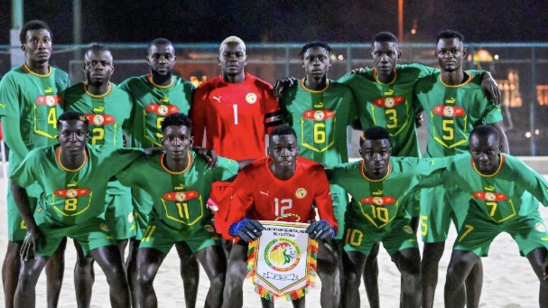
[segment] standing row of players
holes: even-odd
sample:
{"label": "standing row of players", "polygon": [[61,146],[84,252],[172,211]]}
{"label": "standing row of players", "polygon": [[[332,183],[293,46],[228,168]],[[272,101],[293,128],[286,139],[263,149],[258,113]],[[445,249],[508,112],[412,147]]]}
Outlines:
{"label": "standing row of players", "polygon": [[[461,68],[465,52],[462,35],[450,30],[438,36],[436,52],[442,72],[419,65],[396,65],[400,54],[396,38],[388,32],[375,36],[371,53],[374,69],[345,76],[336,82],[328,78],[330,47],[318,42],[305,45],[301,53],[306,75],[298,84],[281,83],[279,103],[273,96],[271,85],[244,72],[247,57],[244,41],[230,36],[220,46],[219,58],[222,74],[195,90],[191,84],[172,75],[176,52],[169,40],[157,39],[149,45],[147,60],[152,74],[128,79],[118,87],[109,82],[113,69],[111,52],[103,46],[95,45],[86,53],[84,68],[86,81],[69,88],[67,74],[48,65],[51,48],[51,32],[43,22],[29,22],[21,32],[21,41],[27,63],[4,76],[0,85],[0,113],[8,145],[13,149],[10,155],[10,173],[16,184],[33,184],[21,176],[28,162],[15,171],[30,149],[55,143],[57,133],[63,150],[81,153],[83,149],[60,137],[82,135],[82,126],[89,127],[74,114],[58,122],[57,116],[63,108],[85,114],[89,123],[90,143],[111,149],[95,156],[116,157],[102,168],[104,180],[79,172],[90,167],[93,149],[84,151],[88,156],[50,153],[51,164],[61,166],[66,175],[52,183],[58,188],[35,212],[45,226],[66,226],[48,234],[48,249],[38,249],[37,259],[24,262],[16,298],[19,306],[33,306],[33,284],[47,261],[49,306],[56,306],[62,275],[63,236],[77,238],[79,255],[76,272],[78,305],[89,305],[93,280],[91,263],[94,258],[107,273],[113,306],[127,305],[119,294],[127,294],[127,286],[116,276],[124,269],[114,259],[119,258],[127,239],[133,238],[127,268],[129,282],[134,305],[153,306],[156,302],[152,282],[163,259],[174,243],[180,256],[187,306],[195,306],[198,277],[197,256],[202,262],[212,282],[206,305],[219,306],[223,299],[225,261],[202,211],[206,200],[215,214],[217,231],[228,237],[254,238],[260,234],[260,224],[253,220],[298,215],[289,208],[274,204],[283,197],[268,193],[266,201],[251,197],[256,192],[234,191],[245,176],[233,183],[215,182],[209,194],[209,183],[215,180],[226,180],[235,175],[235,162],[222,160],[219,171],[208,173],[188,149],[189,140],[201,144],[205,134],[206,147],[215,149],[220,155],[241,161],[264,157],[265,135],[283,119],[295,129],[297,135],[281,128],[270,137],[269,160],[256,162],[243,175],[268,166],[276,179],[289,180],[311,167],[294,159],[297,154],[331,166],[347,162],[346,127],[357,120],[363,128],[379,125],[388,129],[389,137],[373,128],[360,147],[365,165],[360,167],[361,183],[355,188],[337,180],[338,168],[333,169],[333,183],[330,187],[333,207],[326,205],[325,197],[307,201],[318,206],[322,219],[310,227],[311,236],[322,238],[338,225],[337,237],[320,245],[319,272],[322,282],[322,305],[336,307],[340,297],[336,269],[343,245],[344,288],[343,307],[360,306],[357,290],[363,269],[371,307],[377,306],[375,249],[382,240],[402,272],[402,303],[413,306],[423,306],[432,306],[439,261],[451,217],[456,217],[461,240],[471,233],[475,225],[463,223],[471,195],[447,191],[422,193],[421,202],[422,233],[426,243],[422,264],[422,284],[420,258],[408,216],[419,216],[415,192],[384,192],[391,186],[405,187],[408,179],[400,185],[386,185],[401,164],[387,161],[387,155],[419,157],[414,116],[425,109],[429,116],[429,137],[427,157],[442,157],[467,152],[469,130],[482,124],[492,124],[496,132],[479,134],[484,140],[493,135],[507,149],[500,109],[485,100],[480,84],[490,85],[483,72],[466,72]],[[18,194],[8,196],[10,240],[3,270],[6,307],[12,306],[19,270],[18,255],[27,227],[33,242],[38,238],[36,224],[30,226],[14,220],[18,213],[13,197],[25,194],[15,187]],[[466,278],[469,305],[478,305],[481,286],[481,264],[478,257],[487,252],[488,245],[477,251],[465,245],[459,250],[474,251],[474,255],[454,253],[455,267],[468,264],[464,275],[460,270],[448,283],[446,298],[459,294]],[[225,306],[241,307],[242,257],[246,245],[229,253],[229,268],[224,297]],[[167,153],[162,158],[150,159],[137,152],[120,154],[124,129],[134,147],[165,146]],[[540,279],[546,254],[533,237],[525,239],[521,253],[529,257]],[[108,227],[97,230],[86,211],[94,191],[96,199],[109,205],[106,216]],[[106,196],[81,184],[82,177],[102,185],[115,173],[121,181],[131,187],[137,215],[133,216],[130,191],[116,181],[109,181]],[[160,185],[161,174],[170,178],[170,193],[153,193],[152,183]],[[110,230],[119,242],[120,250],[108,248],[111,243],[96,235],[104,229]],[[182,119],[162,124],[166,116],[190,111],[193,125]],[[138,168],[121,169],[142,160],[152,163],[160,174]],[[501,222],[514,217],[487,203],[491,220],[502,214]],[[251,209],[263,205],[274,210],[275,217],[265,217]],[[318,191],[320,175],[313,180],[302,180],[294,185],[317,184],[305,191]],[[434,171],[403,167],[410,177]],[[24,191],[31,197],[40,197],[41,189],[32,185]],[[344,228],[348,192],[355,198],[349,208]],[[172,202],[173,214],[163,211],[165,202]],[[226,204],[232,194],[241,202]],[[444,205],[449,197],[463,202]],[[324,208],[332,208],[337,222],[329,218],[331,214]],[[197,185],[197,176],[201,187],[191,191],[188,186]],[[65,227],[79,225],[76,234]],[[410,165],[429,165],[416,159]],[[55,215],[38,215],[50,209]],[[547,200],[543,195],[534,195],[540,200]],[[267,184],[282,187],[287,183]],[[370,196],[360,195],[371,190]],[[304,300],[294,304],[304,306]]]}

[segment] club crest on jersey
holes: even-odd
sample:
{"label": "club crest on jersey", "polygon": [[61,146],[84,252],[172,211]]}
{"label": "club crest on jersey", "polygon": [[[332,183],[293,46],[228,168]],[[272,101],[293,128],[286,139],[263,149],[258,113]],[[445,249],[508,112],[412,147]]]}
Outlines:
{"label": "club crest on jersey", "polygon": [[254,93],[248,93],[246,96],[246,102],[250,104],[252,104],[256,103],[257,99],[257,95]]}
{"label": "club crest on jersey", "polygon": [[179,107],[172,105],[150,104],[149,104],[146,108],[147,112],[156,114],[161,116],[165,116],[180,112],[179,111]]}
{"label": "club crest on jersey", "polygon": [[303,113],[302,118],[305,119],[317,121],[323,121],[329,119],[331,119],[335,117],[335,113],[333,111],[329,110],[308,110]]}
{"label": "club crest on jersey", "polygon": [[405,102],[405,98],[402,96],[395,96],[391,97],[386,97],[378,98],[373,101],[373,104],[378,107],[385,108],[393,108],[396,106]]}
{"label": "club crest on jersey", "polygon": [[127,218],[129,223],[133,223],[134,221],[134,217],[133,212],[131,212],[128,214],[128,218]]}
{"label": "club crest on jersey", "polygon": [[295,195],[298,199],[302,199],[306,197],[307,193],[306,189],[304,188],[299,188],[295,191]]}
{"label": "club crest on jersey", "polygon": [[70,199],[75,198],[91,194],[90,193],[90,190],[85,188],[78,188],[74,189],[59,189],[54,191],[54,195],[68,199]]}
{"label": "club crest on jersey", "polygon": [[96,114],[86,114],[85,117],[87,118],[91,125],[98,126],[102,126],[112,124],[116,123],[114,117],[110,115]]}
{"label": "club crest on jersey", "polygon": [[537,224],[536,222],[535,229],[539,232],[546,232],[546,228],[545,228],[544,224],[543,224],[539,222]]}
{"label": "club crest on jersey", "polygon": [[360,200],[362,203],[375,205],[376,206],[384,206],[388,205],[393,204],[396,202],[395,198],[390,196],[376,197],[368,196],[370,197],[365,197]]}
{"label": "club crest on jersey", "polygon": [[163,199],[167,201],[182,202],[190,200],[198,197],[198,193],[197,192],[192,190],[193,191],[177,192],[170,192],[166,193],[163,195]]}
{"label": "club crest on jersey", "polygon": [[62,100],[61,96],[57,95],[39,95],[36,100],[36,104],[41,105],[45,105],[49,107],[52,107],[58,105],[62,102]]}
{"label": "club crest on jersey", "polygon": [[445,117],[463,117],[466,113],[464,109],[460,107],[456,106],[451,106],[439,105],[434,107],[433,112],[435,114]]}
{"label": "club crest on jersey", "polygon": [[318,121],[320,121],[324,119],[325,117],[325,115],[323,111],[321,110],[319,110],[314,113],[314,119]]}
{"label": "club crest on jersey", "polygon": [[505,201],[509,199],[506,195],[500,193],[486,192],[474,192],[472,196],[477,199],[478,199],[486,201],[498,201]]}

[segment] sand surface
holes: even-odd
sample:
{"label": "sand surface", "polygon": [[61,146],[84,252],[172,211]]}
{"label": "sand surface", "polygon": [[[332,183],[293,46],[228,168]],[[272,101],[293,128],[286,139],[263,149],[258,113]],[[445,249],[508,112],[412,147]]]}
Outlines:
{"label": "sand surface", "polygon": [[[506,234],[502,234],[492,243],[489,258],[483,258],[484,270],[484,283],[480,307],[538,307],[538,282],[526,258],[520,257],[516,243]],[[176,252],[172,249],[160,269],[155,282],[155,287],[159,302],[159,307],[184,307],[183,287],[179,272],[179,262]],[[380,269],[379,286],[382,307],[398,307],[400,282],[399,273],[387,254],[382,248],[379,258]],[[76,253],[70,241],[66,253],[66,268],[59,307],[75,307],[75,296],[73,282],[73,267],[75,263]],[[96,266],[96,280],[93,290],[92,307],[109,307],[108,285],[100,268]],[[453,229],[440,265],[440,276],[435,301],[435,307],[443,307],[443,289],[446,271],[450,255],[450,248],[455,238],[455,233]],[[251,285],[246,282],[244,290],[244,307],[260,307],[259,295],[255,294]],[[46,284],[45,273],[42,274],[37,287],[37,307],[45,307],[46,293]],[[197,307],[202,307],[209,285],[206,273],[201,272]],[[0,253],[3,259],[7,242],[6,219],[5,215],[0,215],[0,249]],[[3,174],[0,180],[0,213],[6,213],[6,197],[7,181]],[[319,307],[319,284],[309,292],[307,299],[307,307]],[[362,283],[361,290],[362,307],[368,307],[365,292]],[[290,303],[278,302],[276,307],[292,307]],[[541,212],[546,222],[548,216],[548,210],[541,208]],[[4,293],[0,291],[0,305],[4,304]]]}

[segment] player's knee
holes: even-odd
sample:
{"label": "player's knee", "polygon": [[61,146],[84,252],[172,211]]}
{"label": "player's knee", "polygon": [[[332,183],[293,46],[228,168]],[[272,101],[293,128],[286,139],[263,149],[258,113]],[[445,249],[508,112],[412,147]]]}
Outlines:
{"label": "player's knee", "polygon": [[225,282],[225,278],[226,278],[224,273],[218,273],[220,274],[216,275],[210,279],[210,288],[221,290],[224,288]]}
{"label": "player's knee", "polygon": [[354,272],[345,272],[344,277],[344,282],[345,288],[359,288],[360,282],[360,275]]}
{"label": "player's knee", "polygon": [[89,257],[78,257],[76,261],[76,267],[79,269],[88,269],[92,267],[94,261],[93,258]]}
{"label": "player's knee", "polygon": [[235,262],[233,263],[229,263],[228,270],[227,268],[226,280],[227,284],[229,284],[233,286],[236,285],[243,285],[243,283],[245,279],[246,270],[245,266],[245,262],[244,262],[242,267],[242,262]]}

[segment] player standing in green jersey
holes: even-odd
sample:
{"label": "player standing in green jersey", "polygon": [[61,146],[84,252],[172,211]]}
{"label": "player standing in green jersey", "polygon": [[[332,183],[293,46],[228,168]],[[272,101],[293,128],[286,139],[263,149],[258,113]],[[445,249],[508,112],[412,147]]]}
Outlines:
{"label": "player standing in green jersey", "polygon": [[[133,103],[131,131],[131,146],[145,148],[154,147],[160,147],[162,138],[161,124],[165,117],[171,114],[178,113],[188,114],[191,105],[192,97],[195,88],[193,84],[173,74],[173,69],[176,58],[174,45],[167,39],[159,38],[152,41],[148,47],[146,61],[150,68],[150,74],[130,78],[121,83],[119,87],[129,93]],[[130,248],[130,254],[127,261],[128,278],[132,291],[136,281],[136,265],[135,260],[139,244],[147,225],[148,214],[152,208],[153,201],[147,194],[137,190],[133,190],[135,213],[135,219],[137,223],[137,235]],[[187,307],[195,307],[198,289],[199,275],[199,268],[196,258],[186,243],[176,246],[181,257],[181,275],[183,279]]]}
{"label": "player standing in green jersey", "polygon": [[442,181],[446,187],[457,187],[471,199],[468,213],[458,234],[448,268],[445,289],[445,307],[464,307],[465,290],[464,285],[467,276],[481,257],[486,257],[491,243],[498,234],[505,231],[512,236],[517,243],[521,255],[527,257],[540,282],[539,307],[548,306],[548,247],[546,227],[538,210],[538,200],[547,207],[548,203],[548,183],[545,178],[513,156],[501,153],[502,139],[497,129],[492,126],[477,126],[470,134],[469,153],[456,156],[442,177]]}
{"label": "player standing in green jersey", "polygon": [[[110,82],[110,78],[114,70],[112,52],[102,44],[94,44],[86,52],[83,66],[85,81],[72,86],[64,92],[65,110],[69,110],[79,112],[85,115],[90,123],[89,128],[90,144],[118,148],[123,147],[124,139],[124,129],[127,130],[132,109],[132,103],[127,92],[120,89]],[[131,192],[129,188],[122,186],[118,181],[110,180],[108,185],[105,203],[107,210],[105,214],[105,219],[111,235],[116,239],[123,260],[125,253],[125,249],[129,239],[135,237],[135,225],[133,217],[133,210]],[[75,241],[78,258],[75,270],[75,286],[77,303],[79,307],[87,307],[91,303],[92,286],[94,282],[93,263],[91,256],[85,257],[79,243]]]}
{"label": "player standing in green jersey", "polygon": [[[508,153],[508,144],[502,123],[502,114],[500,108],[494,105],[485,98],[480,87],[473,79],[476,79],[469,73],[464,71],[462,65],[467,52],[464,46],[462,34],[449,30],[439,34],[436,40],[437,44],[435,52],[441,69],[439,74],[430,75],[420,79],[415,86],[415,99],[422,105],[428,116],[429,137],[425,157],[444,157],[466,152],[468,144],[468,132],[478,125],[487,124],[493,125],[499,132],[503,145],[503,151]],[[432,307],[437,280],[439,261],[443,253],[448,230],[453,218],[458,231],[466,215],[469,196],[457,193],[450,201],[443,187],[438,187],[421,190],[421,224],[424,246],[422,266],[423,288],[423,307]],[[478,259],[477,265],[474,270],[473,274],[468,277],[466,294],[469,305],[474,307],[478,305],[482,279],[481,261]]]}
{"label": "player standing in green jersey", "polygon": [[[3,77],[0,83],[0,116],[3,128],[5,141],[10,149],[9,158],[9,167],[11,174],[23,160],[29,151],[37,147],[50,145],[56,143],[57,125],[57,118],[62,110],[62,100],[59,94],[69,86],[69,77],[65,72],[49,65],[49,61],[52,50],[52,33],[48,26],[42,21],[35,20],[27,23],[23,26],[20,35],[21,48],[25,54],[25,63],[21,66],[14,68]],[[14,293],[17,287],[19,273],[21,265],[19,254],[27,229],[18,210],[8,183],[7,203],[8,243],[2,269],[2,275],[6,308],[13,307]],[[64,255],[65,241],[46,267],[46,271],[48,279],[48,305],[57,307],[64,269]],[[33,209],[36,205],[36,199],[41,193],[40,189],[35,185],[27,189]]]}
{"label": "player standing in green jersey", "polygon": [[238,171],[239,163],[219,156],[216,168],[209,168],[206,161],[198,157],[190,148],[194,142],[191,133],[191,121],[185,114],[177,113],[168,116],[162,123],[163,143],[165,152],[135,161],[116,176],[124,184],[147,192],[153,198],[153,207],[137,255],[137,299],[140,307],[157,307],[157,300],[153,285],[155,277],[164,259],[173,245],[178,246],[182,245],[189,246],[204,268],[210,280],[210,286],[204,307],[220,307],[222,303],[226,269],[226,259],[218,238],[212,226],[212,214],[205,208],[213,181],[226,181],[234,177]]}
{"label": "player standing in green jersey", "polygon": [[[300,53],[306,75],[301,81],[284,90],[279,99],[280,106],[284,120],[296,131],[301,156],[329,166],[348,162],[347,137],[347,126],[353,122],[357,112],[356,106],[351,92],[347,87],[328,78],[328,72],[331,65],[330,54],[332,50],[330,46],[324,42],[314,41],[303,46]],[[340,248],[337,242],[330,240],[324,245],[320,245],[318,256],[318,273],[322,282],[321,302],[324,307],[336,307],[340,300],[340,286],[338,269]],[[333,209],[340,230],[344,230],[344,216],[348,200],[346,193],[340,186],[330,184],[330,193],[333,203]],[[341,241],[343,232],[339,232],[335,239]]]}
{"label": "player standing in green jersey", "polygon": [[415,158],[391,157],[391,148],[389,131],[382,127],[374,126],[364,131],[364,140],[360,140],[360,154],[363,160],[333,167],[329,172],[330,182],[340,185],[352,196],[353,200],[346,214],[346,228],[344,238],[345,243],[343,256],[344,280],[342,307],[360,307],[359,285],[366,260],[374,246],[382,242],[401,273],[402,278],[401,291],[401,307],[421,307],[421,294],[420,255],[416,235],[411,226],[411,217],[401,202],[409,194],[414,194],[413,190],[420,185],[429,185],[432,174],[445,169],[445,162]]}
{"label": "player standing in green jersey", "polygon": [[[68,111],[61,115],[57,123],[59,144],[33,149],[11,175],[12,189],[17,206],[28,228],[27,234],[21,250],[22,265],[19,277],[19,283],[15,295],[15,307],[35,307],[35,288],[42,270],[50,256],[56,251],[64,237],[70,237],[78,241],[82,247],[84,256],[91,255],[104,271],[110,288],[110,301],[112,307],[129,307],[130,303],[128,287],[119,250],[116,246],[116,242],[109,234],[104,217],[106,207],[104,203],[108,180],[115,174],[145,152],[138,150],[125,150],[106,147],[95,147],[88,145],[88,120],[83,114]],[[32,209],[25,188],[37,182],[43,192],[39,200],[36,212]]]}

